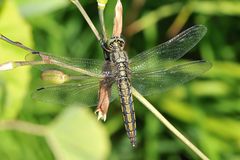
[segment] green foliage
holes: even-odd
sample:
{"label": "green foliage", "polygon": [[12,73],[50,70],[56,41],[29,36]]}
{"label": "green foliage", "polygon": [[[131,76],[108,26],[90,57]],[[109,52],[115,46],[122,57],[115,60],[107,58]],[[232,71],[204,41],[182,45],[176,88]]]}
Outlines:
{"label": "green foliage", "polygon": [[68,1],[66,0],[50,0],[52,1],[44,0],[33,0],[35,1],[27,0],[18,0],[16,1],[19,7],[19,9],[22,15],[26,17],[29,17],[47,14],[54,11],[64,7],[68,4]]}
{"label": "green foliage", "polygon": [[[194,24],[204,24],[208,29],[207,34],[199,44],[183,58],[190,59],[205,59],[213,63],[213,68],[202,76],[184,85],[175,88],[163,94],[157,94],[147,98],[161,112],[182,132],[207,155],[214,160],[226,159],[231,160],[240,159],[240,129],[239,125],[240,103],[240,46],[240,22],[239,1],[178,1],[174,0],[170,1],[157,0],[147,1],[138,0],[128,1],[122,0],[124,9],[124,26],[123,30],[127,45],[126,49],[130,58],[141,51],[163,42],[176,34],[181,30],[188,28]],[[0,72],[0,159],[18,160],[49,159],[120,159],[198,159],[195,155],[179,141],[172,137],[170,132],[149,112],[140,103],[135,100],[135,107],[137,119],[138,145],[137,149],[132,149],[126,135],[121,116],[120,106],[118,101],[111,103],[106,123],[103,124],[94,120],[94,112],[81,108],[62,106],[33,101],[30,93],[41,84],[38,70],[25,67],[10,71]],[[77,57],[103,59],[100,46],[87,24],[76,8],[67,0],[36,1],[26,0],[8,1],[10,0],[0,1],[0,33],[10,38],[21,42],[29,46],[35,45],[35,49],[50,52],[55,56]],[[12,60],[23,60],[27,53],[0,40],[0,63]],[[84,7],[95,24],[99,27],[96,1],[83,1]],[[106,10],[106,26],[109,37],[111,35],[114,5],[116,1],[109,1]],[[22,125],[22,121],[27,122],[27,128]],[[6,123],[10,120],[15,123]],[[34,133],[31,129],[36,129]],[[110,139],[112,144],[110,149]]]}
{"label": "green foliage", "polygon": [[86,108],[74,107],[70,107],[54,121],[51,124],[48,128],[47,135],[46,135],[48,143],[56,155],[56,158],[61,159],[68,159],[75,160],[84,159],[82,160],[89,159],[95,159],[97,160],[106,159],[109,154],[109,147],[110,145],[108,137],[103,125],[96,122],[96,117],[91,114]]}
{"label": "green foliage", "polygon": [[[0,73],[1,75],[0,79],[1,81],[1,93],[2,93],[1,97],[5,96],[1,102],[1,114],[0,114],[2,118],[13,118],[17,117],[22,107],[24,98],[27,92],[28,86],[30,79],[29,68],[25,69],[14,70],[13,72]],[[29,25],[21,17],[16,9],[16,7],[12,1],[8,1],[2,5],[4,5],[1,11],[0,20],[1,18],[0,29],[1,33],[9,34],[9,37],[17,37],[22,39],[22,42],[31,45],[31,30]],[[14,60],[23,58],[24,54],[21,55],[21,50],[12,47],[1,41],[0,43],[1,45],[0,52],[1,52],[0,56],[1,62]],[[21,77],[21,80],[18,79]]]}

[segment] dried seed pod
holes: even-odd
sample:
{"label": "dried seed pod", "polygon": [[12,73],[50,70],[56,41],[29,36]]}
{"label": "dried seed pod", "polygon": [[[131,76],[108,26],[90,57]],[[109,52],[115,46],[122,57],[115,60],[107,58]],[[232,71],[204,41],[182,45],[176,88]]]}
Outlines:
{"label": "dried seed pod", "polygon": [[0,64],[0,71],[12,70],[13,69],[17,67],[15,63],[13,62],[5,62],[7,63]]}
{"label": "dried seed pod", "polygon": [[115,15],[114,19],[113,34],[111,34],[115,37],[120,37],[122,32],[122,15],[123,9],[122,4],[120,0],[118,0],[118,1],[115,7]]}
{"label": "dried seed pod", "polygon": [[41,75],[41,79],[44,81],[54,84],[62,84],[66,82],[70,79],[68,75],[64,74],[62,71],[56,70],[45,70],[47,71],[43,71]]}
{"label": "dried seed pod", "polygon": [[108,1],[109,0],[97,0],[98,4],[98,6],[99,8],[104,9]]}

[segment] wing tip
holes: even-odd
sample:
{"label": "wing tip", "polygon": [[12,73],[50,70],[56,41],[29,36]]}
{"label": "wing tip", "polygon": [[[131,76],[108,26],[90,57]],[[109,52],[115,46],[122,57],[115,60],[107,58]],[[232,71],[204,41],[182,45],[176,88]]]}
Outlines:
{"label": "wing tip", "polygon": [[205,63],[206,65],[207,63],[208,69],[211,69],[213,65],[210,61],[203,60]]}
{"label": "wing tip", "polygon": [[207,27],[201,24],[197,24],[199,25],[195,25],[190,28],[194,28],[203,35],[202,36],[202,37],[206,34],[208,30]]}
{"label": "wing tip", "polygon": [[195,63],[198,62],[196,63],[200,63],[204,64],[204,68],[203,73],[208,71],[208,70],[212,68],[213,64],[210,62],[206,60],[200,60],[196,61],[191,61]]}

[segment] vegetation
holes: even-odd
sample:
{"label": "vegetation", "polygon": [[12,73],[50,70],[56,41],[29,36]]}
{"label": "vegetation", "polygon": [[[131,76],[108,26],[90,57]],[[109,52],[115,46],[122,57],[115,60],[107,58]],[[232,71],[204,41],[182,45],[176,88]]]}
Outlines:
{"label": "vegetation", "polygon": [[[184,85],[179,86],[161,94],[146,97],[159,111],[212,160],[236,160],[240,158],[240,129],[239,125],[240,103],[240,26],[240,1],[220,1],[216,0],[208,1],[181,1],[173,0],[169,1],[157,0],[146,1],[142,0],[136,0],[128,1],[122,0],[124,11],[124,36],[127,43],[126,49],[130,58],[142,51],[152,47],[169,39],[181,31],[195,24],[204,24],[208,29],[208,33],[199,44],[183,58],[191,60],[206,59],[214,65],[210,71],[198,78]],[[106,123],[98,122],[94,112],[94,108],[87,108],[80,105],[64,106],[35,101],[31,99],[31,93],[42,84],[40,77],[40,71],[34,68],[24,67],[10,71],[0,72],[0,158],[8,160],[18,160],[65,159],[69,160],[82,159],[112,159],[147,159],[151,160],[164,159],[170,160],[187,159],[198,159],[195,154],[176,138],[141,103],[135,100],[135,106],[137,121],[138,147],[133,149],[130,144],[125,132],[118,99],[111,104]],[[99,43],[79,12],[76,7],[66,0],[17,0],[13,1],[3,0],[0,4],[0,33],[10,38],[21,42],[37,50],[45,51],[57,56],[103,59],[103,57]],[[0,40],[0,63],[12,60],[23,60],[27,53]],[[99,28],[96,0],[81,1],[81,2],[96,26]],[[106,10],[106,26],[108,35],[111,35],[114,12],[115,1],[109,1]]]}

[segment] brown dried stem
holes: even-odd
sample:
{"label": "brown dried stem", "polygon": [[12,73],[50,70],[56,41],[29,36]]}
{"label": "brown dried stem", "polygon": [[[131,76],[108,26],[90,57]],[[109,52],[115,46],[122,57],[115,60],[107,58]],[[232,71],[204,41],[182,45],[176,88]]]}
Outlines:
{"label": "brown dried stem", "polygon": [[118,1],[115,7],[115,14],[114,21],[113,32],[113,36],[116,37],[120,37],[122,32],[122,14],[123,10],[121,0],[118,0]]}

